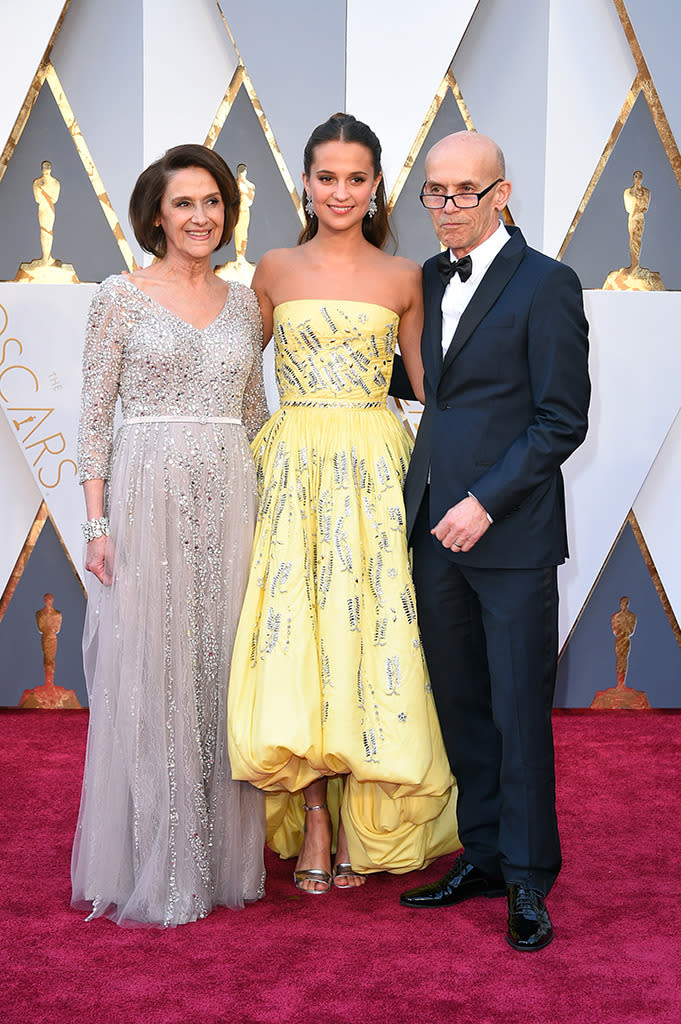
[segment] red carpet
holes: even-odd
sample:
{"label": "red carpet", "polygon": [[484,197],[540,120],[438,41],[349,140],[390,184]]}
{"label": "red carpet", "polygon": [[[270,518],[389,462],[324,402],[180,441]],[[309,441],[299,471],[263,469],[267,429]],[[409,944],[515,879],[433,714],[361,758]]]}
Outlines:
{"label": "red carpet", "polygon": [[87,925],[69,906],[69,857],[77,807],[86,728],[86,712],[6,711],[0,714],[2,787],[1,976],[0,1024],[369,1024],[677,1024],[681,1021],[681,714],[652,712],[558,712],[555,717],[560,822],[566,861],[549,900],[556,934],[553,944],[538,954],[516,954],[504,941],[505,900],[478,900],[444,911],[410,911],[397,903],[400,890],[437,876],[449,865],[439,862],[420,875],[371,877],[363,891],[313,898],[295,894],[291,880],[292,865],[268,857],[267,899],[238,913],[220,909],[206,920],[171,931],[123,930],[102,919]]}

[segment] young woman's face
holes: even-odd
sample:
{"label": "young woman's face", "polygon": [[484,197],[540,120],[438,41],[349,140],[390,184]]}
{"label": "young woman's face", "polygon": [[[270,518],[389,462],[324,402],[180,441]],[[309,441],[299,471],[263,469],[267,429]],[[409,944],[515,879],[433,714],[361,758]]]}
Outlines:
{"label": "young woman's face", "polygon": [[306,191],[311,197],[319,222],[333,230],[341,230],[361,222],[367,212],[371,196],[376,191],[382,175],[375,176],[371,151],[361,143],[335,140],[319,144],[315,149],[309,176],[303,173],[303,181]]}

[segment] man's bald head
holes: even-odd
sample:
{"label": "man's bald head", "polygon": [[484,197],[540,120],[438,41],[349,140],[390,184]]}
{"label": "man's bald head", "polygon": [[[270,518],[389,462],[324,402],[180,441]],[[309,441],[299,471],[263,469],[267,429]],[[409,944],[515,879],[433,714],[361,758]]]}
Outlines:
{"label": "man's bald head", "polygon": [[459,131],[445,137],[431,147],[426,156],[425,164],[427,175],[429,161],[461,151],[476,154],[479,158],[489,162],[489,166],[495,177],[504,179],[506,174],[504,154],[496,142],[490,138],[473,131]]}
{"label": "man's bald head", "polygon": [[[492,139],[474,132],[462,131],[450,135],[439,141],[428,152],[425,163],[426,179],[424,192],[448,197],[443,207],[429,209],[435,232],[442,245],[448,247],[458,259],[469,253],[493,234],[498,227],[501,210],[505,207],[511,192],[511,185],[505,178],[505,161],[501,149]],[[450,198],[464,195],[477,196],[477,206],[460,206]]]}

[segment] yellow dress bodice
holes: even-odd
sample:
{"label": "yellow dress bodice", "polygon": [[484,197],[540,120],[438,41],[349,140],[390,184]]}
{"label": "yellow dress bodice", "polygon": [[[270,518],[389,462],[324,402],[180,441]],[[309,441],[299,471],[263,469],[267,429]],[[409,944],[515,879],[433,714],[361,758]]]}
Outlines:
{"label": "yellow dress bodice", "polygon": [[292,300],[275,307],[273,332],[276,349],[276,374],[282,406],[301,403],[342,405],[348,407],[385,409],[400,318],[395,312],[379,305],[333,300]]}

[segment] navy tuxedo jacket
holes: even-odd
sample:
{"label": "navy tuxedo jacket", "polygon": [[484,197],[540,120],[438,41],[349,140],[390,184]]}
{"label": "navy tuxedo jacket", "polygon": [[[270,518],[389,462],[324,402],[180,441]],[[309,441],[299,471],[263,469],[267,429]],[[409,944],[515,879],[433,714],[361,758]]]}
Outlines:
{"label": "navy tuxedo jacket", "polygon": [[561,563],[568,554],[563,481],[560,466],[585,438],[590,390],[588,371],[588,328],[583,309],[582,289],[576,274],[568,267],[528,247],[519,229],[511,227],[509,240],[493,261],[462,315],[444,360],[441,343],[441,302],[445,287],[436,268],[436,256],[426,261],[423,270],[425,313],[422,347],[425,381],[425,405],[405,486],[408,534],[412,529],[430,476],[430,526],[435,525],[448,509],[472,492],[495,521],[468,553],[455,553],[442,548],[443,554],[463,565],[493,568],[537,568]]}

